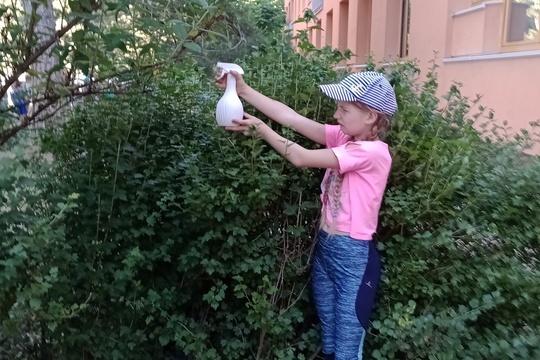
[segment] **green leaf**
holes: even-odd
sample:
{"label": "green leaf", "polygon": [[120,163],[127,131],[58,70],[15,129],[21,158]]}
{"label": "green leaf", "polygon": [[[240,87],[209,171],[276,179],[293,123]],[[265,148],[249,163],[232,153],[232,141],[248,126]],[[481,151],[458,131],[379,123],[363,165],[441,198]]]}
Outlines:
{"label": "green leaf", "polygon": [[480,305],[479,301],[476,299],[472,299],[469,301],[469,305],[474,309],[474,308],[478,308]]}
{"label": "green leaf", "polygon": [[116,33],[113,34],[106,34],[101,37],[104,41],[106,46],[109,51],[116,49],[119,49],[127,53],[127,49],[126,44],[122,39],[123,38]]}
{"label": "green leaf", "polygon": [[223,220],[224,216],[223,212],[221,211],[217,211],[216,213],[215,211],[214,217],[219,221]]}
{"label": "green leaf", "polygon": [[159,336],[159,342],[161,346],[163,346],[167,345],[170,341],[170,337],[168,335],[164,335],[164,334]]}
{"label": "green leaf", "polygon": [[89,11],[92,11],[92,6],[89,0],[79,0],[79,1],[82,6],[82,8],[83,8]]}
{"label": "green leaf", "polygon": [[173,32],[177,37],[178,39],[183,40],[187,37],[187,33],[188,25],[185,23],[181,21],[177,20],[173,20],[172,22],[171,20],[171,28]]}
{"label": "green leaf", "polygon": [[29,301],[29,304],[32,309],[37,311],[41,309],[41,300],[35,298],[31,298]]}
{"label": "green leaf", "polygon": [[40,74],[35,70],[30,68],[25,71],[31,76],[34,77],[39,77]]}
{"label": "green leaf", "polygon": [[87,21],[84,25],[86,29],[88,32],[92,32],[98,34],[102,34],[102,29],[92,23],[88,22]]}
{"label": "green leaf", "polygon": [[159,20],[158,19],[145,17],[145,18],[140,19],[142,20],[143,29],[148,28],[159,28],[163,26],[163,22]]}
{"label": "green leaf", "polygon": [[83,41],[85,37],[86,32],[82,29],[80,30],[78,30],[73,33],[72,36],[73,41],[78,43]]}
{"label": "green leaf", "polygon": [[200,53],[202,52],[202,50],[200,46],[194,42],[190,41],[186,41],[183,45],[184,47],[193,52]]}
{"label": "green leaf", "polygon": [[143,55],[150,52],[150,50],[157,50],[157,45],[150,43],[151,44],[146,44],[141,47],[140,55]]}
{"label": "green leaf", "polygon": [[122,4],[109,1],[106,1],[104,4],[106,5],[107,9],[112,11],[117,10],[120,5]]}
{"label": "green leaf", "polygon": [[192,0],[192,1],[205,8],[208,7],[208,4],[206,0]]}
{"label": "green leaf", "polygon": [[204,29],[203,31],[216,38],[220,38],[223,39],[228,40],[228,38],[225,34],[213,31],[208,29]]}

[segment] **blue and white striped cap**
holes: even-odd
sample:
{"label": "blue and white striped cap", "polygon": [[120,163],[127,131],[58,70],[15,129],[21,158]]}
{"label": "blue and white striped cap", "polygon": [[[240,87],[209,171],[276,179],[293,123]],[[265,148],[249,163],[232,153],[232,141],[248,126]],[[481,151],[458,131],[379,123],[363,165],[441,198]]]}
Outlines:
{"label": "blue and white striped cap", "polygon": [[369,106],[374,109],[391,116],[397,111],[397,105],[395,93],[392,86],[384,76],[380,73],[369,71],[351,74],[337,84],[333,84],[319,85],[319,90],[326,95],[331,98],[338,101],[359,102]]}

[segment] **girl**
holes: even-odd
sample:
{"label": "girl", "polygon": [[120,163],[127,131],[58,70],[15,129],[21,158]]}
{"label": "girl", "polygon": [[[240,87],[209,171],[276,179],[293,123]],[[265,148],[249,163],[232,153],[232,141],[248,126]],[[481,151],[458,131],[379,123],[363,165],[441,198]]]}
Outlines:
{"label": "girl", "polygon": [[[326,149],[309,150],[280,136],[261,120],[248,114],[226,130],[248,133],[251,129],[296,167],[327,168],[321,187],[322,210],[320,227],[317,238],[312,274],[314,298],[322,329],[322,349],[326,359],[346,360],[362,359],[362,347],[380,278],[380,261],[372,237],[377,228],[378,214],[391,165],[391,159],[387,144],[379,139],[390,124],[390,118],[397,109],[396,97],[392,87],[383,75],[375,72],[365,72],[350,75],[337,84],[320,85],[318,89],[337,102],[337,110],[333,116],[339,125],[324,125],[304,117],[285,105],[267,97],[248,86],[239,73],[232,72],[236,79],[238,95],[270,118],[283,125],[289,126],[299,133],[320,144],[326,145]],[[215,79],[218,86],[224,88],[226,84],[226,77]]]}

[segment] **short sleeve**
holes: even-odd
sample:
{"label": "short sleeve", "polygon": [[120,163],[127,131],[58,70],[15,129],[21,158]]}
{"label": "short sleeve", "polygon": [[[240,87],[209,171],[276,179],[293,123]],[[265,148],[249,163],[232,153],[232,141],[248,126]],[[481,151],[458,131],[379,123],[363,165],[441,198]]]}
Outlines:
{"label": "short sleeve", "polygon": [[326,124],[325,127],[326,144],[327,148],[331,148],[339,146],[351,140],[350,136],[343,133],[339,125],[330,125]]}
{"label": "short sleeve", "polygon": [[373,148],[364,144],[353,142],[349,142],[337,147],[333,147],[332,149],[339,162],[339,169],[341,173],[344,173],[352,171],[368,171],[371,169],[374,159],[377,155]]}

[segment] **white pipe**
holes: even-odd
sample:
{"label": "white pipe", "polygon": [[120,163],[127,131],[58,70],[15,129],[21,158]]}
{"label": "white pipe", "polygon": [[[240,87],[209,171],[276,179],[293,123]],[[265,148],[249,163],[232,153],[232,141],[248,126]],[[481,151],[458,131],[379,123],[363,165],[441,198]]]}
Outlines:
{"label": "white pipe", "polygon": [[529,51],[513,52],[492,54],[482,55],[470,55],[454,57],[444,58],[443,63],[461,62],[470,61],[493,60],[502,59],[519,58],[523,58],[540,56],[540,50],[532,50],[534,51]]}

